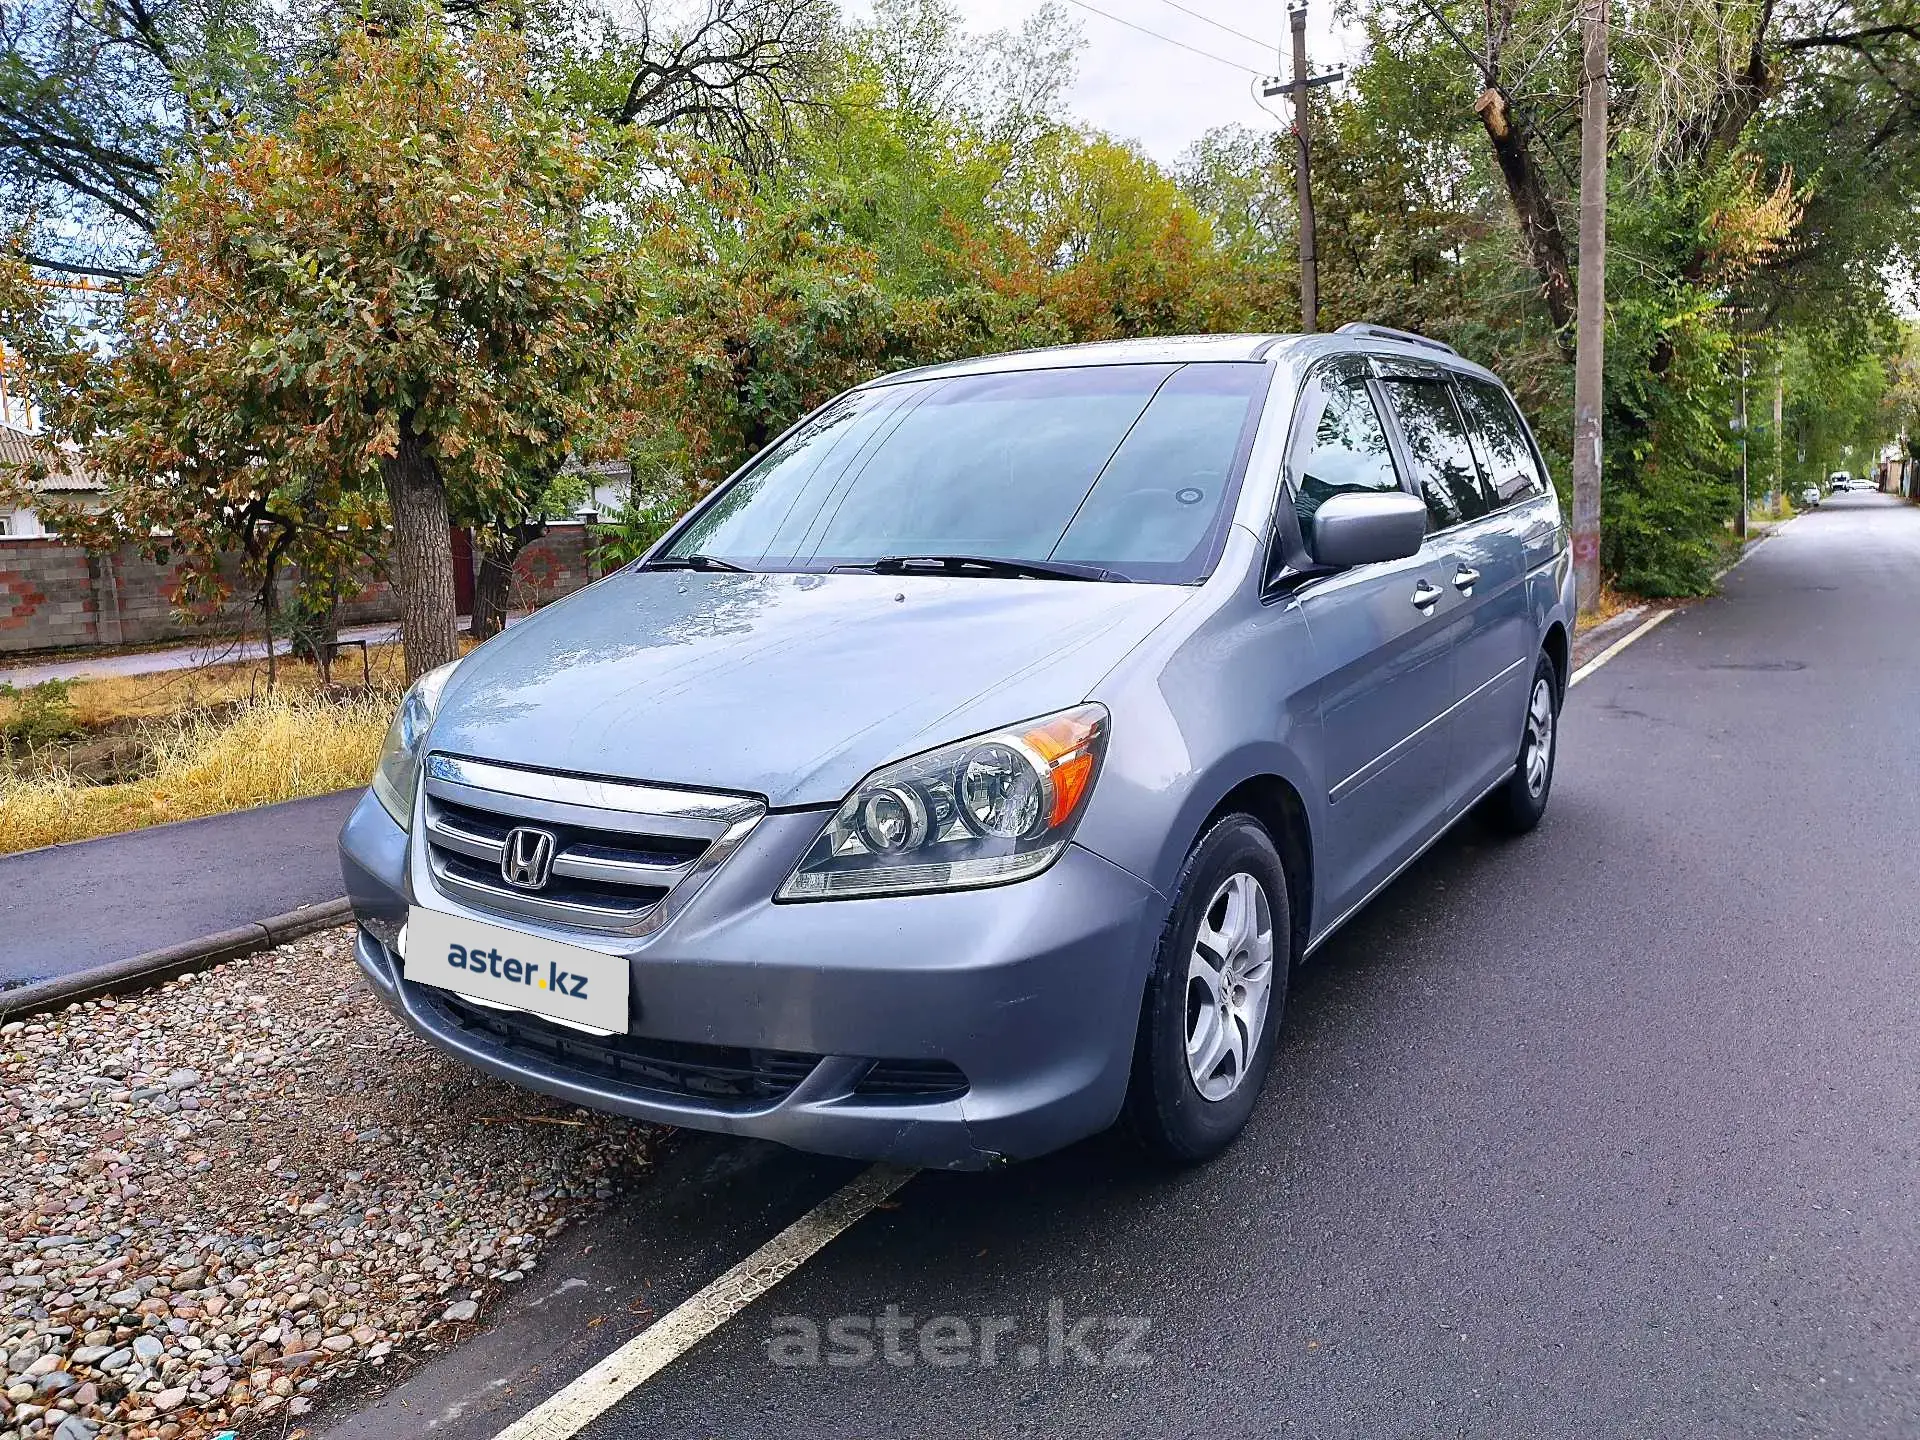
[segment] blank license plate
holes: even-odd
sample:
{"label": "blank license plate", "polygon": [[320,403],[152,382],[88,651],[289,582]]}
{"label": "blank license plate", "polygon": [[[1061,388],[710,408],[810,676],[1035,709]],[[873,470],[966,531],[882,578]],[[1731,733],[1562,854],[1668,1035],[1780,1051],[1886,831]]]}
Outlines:
{"label": "blank license plate", "polygon": [[402,964],[406,980],[449,990],[478,1001],[529,1011],[605,1031],[624,1033],[629,1030],[629,965],[626,960],[562,942],[414,906],[410,909]]}

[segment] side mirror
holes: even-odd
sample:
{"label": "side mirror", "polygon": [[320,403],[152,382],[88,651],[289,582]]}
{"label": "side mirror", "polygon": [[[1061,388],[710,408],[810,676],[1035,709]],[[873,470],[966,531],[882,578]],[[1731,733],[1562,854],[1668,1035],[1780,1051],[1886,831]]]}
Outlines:
{"label": "side mirror", "polygon": [[1418,552],[1426,536],[1427,512],[1423,500],[1401,491],[1369,491],[1337,494],[1324,501],[1314,514],[1311,547],[1314,559],[1324,565],[1343,568],[1406,558]]}

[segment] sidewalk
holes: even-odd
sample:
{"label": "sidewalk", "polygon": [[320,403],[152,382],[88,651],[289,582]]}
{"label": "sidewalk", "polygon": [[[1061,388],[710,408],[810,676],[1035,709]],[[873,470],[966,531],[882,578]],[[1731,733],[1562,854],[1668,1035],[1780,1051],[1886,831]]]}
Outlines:
{"label": "sidewalk", "polygon": [[[24,688],[50,680],[141,675],[263,658],[267,652],[264,640],[242,640],[229,637],[169,648],[122,654],[105,654],[63,661],[9,665],[0,662],[0,682]],[[399,624],[391,622],[343,628],[338,634],[342,640],[367,640],[378,644],[398,639]],[[291,641],[275,641],[275,654],[287,654]]]}
{"label": "sidewalk", "polygon": [[[46,681],[142,675],[264,658],[267,649],[264,641],[224,637],[195,643],[131,653],[110,653],[54,662],[10,663],[0,658],[0,683],[24,688]],[[396,621],[341,628],[338,634],[341,641],[367,641],[375,644],[398,643],[401,629]],[[509,612],[505,622],[509,627],[530,615],[531,609]],[[456,616],[456,629],[464,637],[472,620],[469,614]],[[288,653],[292,642],[280,639],[273,648],[278,656]],[[347,656],[344,663],[357,665],[357,657]]]}
{"label": "sidewalk", "polygon": [[335,845],[338,830],[363,791],[356,789],[0,857],[0,987],[77,972],[337,898],[344,892]]}

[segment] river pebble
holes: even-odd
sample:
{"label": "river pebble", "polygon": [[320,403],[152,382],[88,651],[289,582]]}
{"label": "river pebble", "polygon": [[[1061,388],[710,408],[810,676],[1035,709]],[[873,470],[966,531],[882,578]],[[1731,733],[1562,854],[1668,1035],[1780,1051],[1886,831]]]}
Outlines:
{"label": "river pebble", "polygon": [[320,934],[147,991],[0,1025],[0,1440],[197,1440],[222,1434],[279,1436],[317,1401],[469,1334],[501,1289],[534,1269],[544,1245],[566,1225],[636,1182],[648,1167],[662,1131],[566,1106],[480,1075],[412,1037],[372,994],[352,962],[349,929]]}

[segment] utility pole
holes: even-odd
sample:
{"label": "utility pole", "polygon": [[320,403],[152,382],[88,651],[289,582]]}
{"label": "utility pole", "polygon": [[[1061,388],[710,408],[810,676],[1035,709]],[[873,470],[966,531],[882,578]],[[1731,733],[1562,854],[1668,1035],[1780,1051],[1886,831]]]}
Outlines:
{"label": "utility pole", "polygon": [[1772,459],[1772,488],[1776,495],[1783,489],[1783,420],[1784,396],[1783,363],[1777,352],[1774,358],[1774,376],[1772,418],[1773,454]]}
{"label": "utility pole", "polygon": [[1303,333],[1314,333],[1317,328],[1317,256],[1310,178],[1309,114],[1307,106],[1307,90],[1345,78],[1341,68],[1316,77],[1309,74],[1306,44],[1307,4],[1303,1],[1289,7],[1292,54],[1292,81],[1283,83],[1276,77],[1263,82],[1263,94],[1268,97],[1288,93],[1292,106],[1295,143],[1296,190],[1299,216],[1300,276]]}
{"label": "utility pole", "polygon": [[1747,538],[1749,525],[1749,455],[1747,401],[1747,354],[1743,337],[1737,341],[1739,353],[1738,405],[1735,423],[1739,436],[1740,458],[1740,506],[1735,525],[1735,535],[1743,541]]}
{"label": "utility pole", "polygon": [[1594,611],[1599,600],[1604,348],[1604,297],[1608,123],[1608,0],[1581,0],[1582,58],[1579,242],[1575,372],[1572,531],[1578,609],[1584,614]]}

